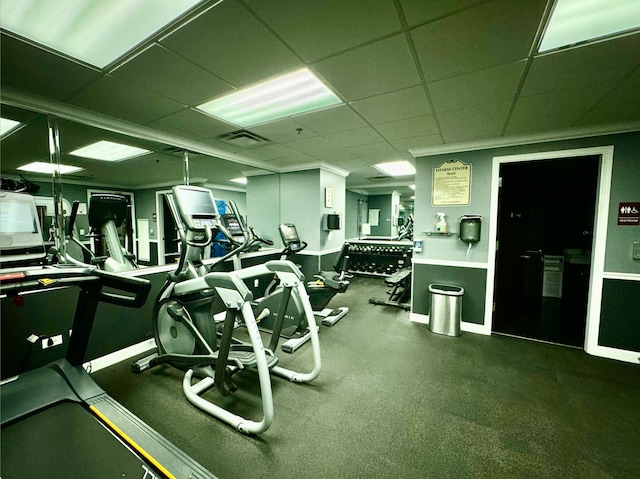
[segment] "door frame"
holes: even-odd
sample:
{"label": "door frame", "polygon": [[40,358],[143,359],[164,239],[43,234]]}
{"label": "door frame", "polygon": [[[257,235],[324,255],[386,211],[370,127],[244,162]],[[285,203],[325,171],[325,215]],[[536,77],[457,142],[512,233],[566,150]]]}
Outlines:
{"label": "door frame", "polygon": [[165,259],[164,234],[164,219],[163,196],[172,192],[170,188],[169,190],[158,190],[155,192],[156,214],[157,247],[158,265],[165,265],[166,263]]}
{"label": "door frame", "polygon": [[505,163],[523,162],[586,156],[599,156],[599,168],[591,266],[590,275],[584,349],[588,354],[628,361],[632,353],[635,361],[638,353],[599,346],[598,341],[604,272],[604,266],[610,197],[614,146],[609,146],[548,151],[514,155],[498,156],[493,157],[491,185],[491,193],[487,285],[485,305],[485,330],[490,335],[492,330],[494,291],[495,284],[498,201],[500,177],[500,166]]}

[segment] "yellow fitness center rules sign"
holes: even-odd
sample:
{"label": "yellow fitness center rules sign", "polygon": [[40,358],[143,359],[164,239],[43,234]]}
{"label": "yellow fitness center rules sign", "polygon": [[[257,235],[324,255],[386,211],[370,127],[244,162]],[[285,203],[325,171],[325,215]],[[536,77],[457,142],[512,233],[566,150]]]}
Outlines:
{"label": "yellow fitness center rules sign", "polygon": [[432,205],[435,206],[458,205],[470,205],[471,171],[471,164],[466,164],[459,160],[449,160],[437,167],[434,167],[433,172]]}

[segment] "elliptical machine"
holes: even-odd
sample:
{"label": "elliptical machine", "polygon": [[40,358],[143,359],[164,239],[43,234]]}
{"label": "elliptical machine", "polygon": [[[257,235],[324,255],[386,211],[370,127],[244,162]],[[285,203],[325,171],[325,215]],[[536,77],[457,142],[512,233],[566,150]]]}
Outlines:
{"label": "elliptical machine", "polygon": [[127,251],[121,245],[117,230],[125,220],[127,215],[127,200],[123,195],[109,194],[95,194],[90,197],[88,215],[90,230],[89,237],[101,237],[105,242],[108,256],[97,256],[78,239],[75,233],[74,227],[80,201],[74,201],[72,206],[69,223],[69,234],[67,238],[67,261],[76,264],[95,264],[104,270],[113,272],[130,270],[138,267],[135,261],[135,256]]}
{"label": "elliptical machine", "polygon": [[[304,286],[302,273],[290,261],[270,261],[265,264],[233,272],[209,272],[202,262],[204,252],[213,240],[217,231],[229,234],[221,223],[212,193],[208,189],[192,186],[175,186],[167,199],[176,220],[181,243],[180,258],[176,270],[168,275],[155,303],[153,322],[157,352],[132,364],[133,372],[141,372],[160,364],[168,364],[184,371],[183,391],[188,400],[195,406],[246,434],[257,434],[266,431],[273,421],[274,412],[270,378],[270,372],[294,382],[307,382],[316,378],[321,368],[319,342],[312,310]],[[277,274],[288,291],[288,296],[297,295],[303,305],[312,335],[314,366],[310,373],[301,373],[277,366],[278,359],[271,351],[264,348],[251,303],[252,295],[243,281],[264,273]],[[263,419],[256,421],[244,418],[201,397],[207,390],[214,389],[225,396],[238,389],[232,377],[237,373],[248,368],[255,368],[258,373],[262,403]],[[226,314],[221,332],[213,319],[215,305],[219,299]],[[245,325],[249,336],[249,342],[242,342],[233,337],[236,320]],[[246,234],[242,246],[219,259],[223,261],[240,252],[249,243]],[[234,213],[239,217],[235,205],[231,203]]]}
{"label": "elliptical machine", "polygon": [[[348,288],[350,275],[346,274],[346,266],[348,262],[348,245],[346,242],[333,266],[333,271],[321,271],[314,275],[315,280],[306,282],[305,286],[315,316],[321,320],[323,325],[330,327],[334,325],[348,313],[349,307],[327,308],[328,303],[336,294],[345,292]],[[295,351],[308,341],[310,332],[305,326],[301,312],[302,308],[294,301],[285,314],[283,330],[283,336],[290,339],[281,346],[283,351],[291,353]],[[259,301],[256,306],[256,314],[260,315],[264,309],[269,309],[272,313],[261,321],[260,325],[262,330],[273,331],[273,325],[279,318],[279,311],[273,307],[279,300],[282,290],[276,277],[268,288],[266,296]],[[286,223],[279,226],[279,232],[285,247],[281,254],[281,260],[287,260],[307,247],[307,243],[299,239],[295,225]]]}

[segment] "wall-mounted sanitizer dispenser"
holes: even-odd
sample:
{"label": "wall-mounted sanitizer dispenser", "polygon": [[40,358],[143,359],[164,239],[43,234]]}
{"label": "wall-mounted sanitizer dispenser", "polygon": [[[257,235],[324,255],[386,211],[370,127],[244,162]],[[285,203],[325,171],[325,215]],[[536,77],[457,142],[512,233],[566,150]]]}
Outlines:
{"label": "wall-mounted sanitizer dispenser", "polygon": [[324,217],[324,230],[329,231],[336,230],[340,230],[340,214],[325,214]]}
{"label": "wall-mounted sanitizer dispenser", "polygon": [[459,235],[460,240],[471,245],[480,241],[481,225],[481,221],[482,219],[480,215],[464,215],[460,218]]}

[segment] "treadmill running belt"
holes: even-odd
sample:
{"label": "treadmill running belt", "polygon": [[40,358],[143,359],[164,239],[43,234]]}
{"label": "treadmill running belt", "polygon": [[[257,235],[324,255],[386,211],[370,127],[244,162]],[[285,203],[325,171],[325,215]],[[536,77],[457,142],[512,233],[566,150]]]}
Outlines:
{"label": "treadmill running belt", "polygon": [[[149,467],[127,447],[90,412],[78,404],[69,402],[57,404],[23,420],[2,428],[1,468],[0,473],[3,479],[44,477],[49,478],[143,478]],[[158,473],[153,472],[145,477],[160,477]]]}

